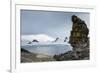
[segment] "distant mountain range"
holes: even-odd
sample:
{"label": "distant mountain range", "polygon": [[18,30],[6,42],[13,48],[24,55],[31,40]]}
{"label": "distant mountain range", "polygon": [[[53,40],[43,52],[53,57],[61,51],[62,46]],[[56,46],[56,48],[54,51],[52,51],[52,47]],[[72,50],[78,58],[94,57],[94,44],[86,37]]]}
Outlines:
{"label": "distant mountain range", "polygon": [[21,42],[22,44],[26,44],[39,43],[48,43],[46,42],[51,43],[53,43],[58,42],[56,43],[67,42],[65,40],[67,39],[63,40],[58,37],[54,38],[48,35],[44,34],[40,34],[38,35],[22,35],[21,38]]}
{"label": "distant mountain range", "polygon": [[44,34],[41,34],[37,35],[22,35],[21,37],[21,41],[24,42],[50,42],[55,40],[56,39],[52,37]]}

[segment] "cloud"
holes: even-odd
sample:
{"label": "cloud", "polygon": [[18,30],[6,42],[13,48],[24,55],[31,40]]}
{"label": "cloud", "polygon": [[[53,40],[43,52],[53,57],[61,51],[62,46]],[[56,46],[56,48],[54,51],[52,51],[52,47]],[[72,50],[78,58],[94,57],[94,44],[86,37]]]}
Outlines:
{"label": "cloud", "polygon": [[56,38],[57,37],[62,38],[60,39],[65,39],[63,38],[68,37],[69,39],[70,35],[70,31],[72,30],[72,24],[71,17],[72,15],[76,15],[80,18],[85,21],[89,29],[90,16],[89,13],[77,12],[60,12],[50,11],[46,11],[30,10],[21,10],[21,35],[28,35],[41,34],[45,34]]}

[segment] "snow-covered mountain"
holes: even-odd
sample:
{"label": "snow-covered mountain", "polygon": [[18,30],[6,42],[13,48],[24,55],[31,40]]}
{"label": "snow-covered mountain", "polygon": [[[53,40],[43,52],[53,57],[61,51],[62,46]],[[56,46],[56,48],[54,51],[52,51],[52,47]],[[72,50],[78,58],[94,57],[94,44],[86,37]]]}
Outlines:
{"label": "snow-covered mountain", "polygon": [[45,34],[41,34],[37,35],[22,35],[21,38],[21,42],[25,42],[23,43],[27,42],[25,43],[32,42],[34,40],[38,40],[40,42],[50,42],[56,40],[54,38]]}

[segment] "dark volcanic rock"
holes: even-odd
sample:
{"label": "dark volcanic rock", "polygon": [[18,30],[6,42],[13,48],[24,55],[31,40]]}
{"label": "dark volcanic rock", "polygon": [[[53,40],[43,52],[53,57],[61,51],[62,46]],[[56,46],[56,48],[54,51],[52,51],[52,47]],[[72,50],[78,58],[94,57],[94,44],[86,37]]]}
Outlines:
{"label": "dark volcanic rock", "polygon": [[[89,30],[87,27],[86,23],[82,20],[76,16],[74,15],[73,14],[72,19],[73,24],[71,33],[69,42],[73,47],[78,47],[82,46],[87,45],[88,40],[88,36]],[[78,45],[79,46],[77,46],[77,45]]]}

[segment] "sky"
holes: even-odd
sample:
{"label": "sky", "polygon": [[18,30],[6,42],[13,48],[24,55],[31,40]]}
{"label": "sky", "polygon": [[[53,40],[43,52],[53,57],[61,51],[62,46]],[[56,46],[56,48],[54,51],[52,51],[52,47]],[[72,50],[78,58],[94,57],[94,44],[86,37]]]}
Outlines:
{"label": "sky", "polygon": [[89,18],[90,14],[89,13],[71,12],[64,12],[48,11],[42,11],[36,10],[38,11],[34,10],[22,10],[20,11],[21,17],[21,23],[20,21],[21,25],[21,35],[35,35],[44,34],[50,36],[54,38],[58,37],[62,39],[65,39],[63,38],[68,37],[69,39],[70,34],[71,29],[72,31],[72,24],[71,17],[72,15],[76,15],[77,16],[83,20],[84,20],[88,27],[89,29],[90,21],[89,23],[90,17]]}

